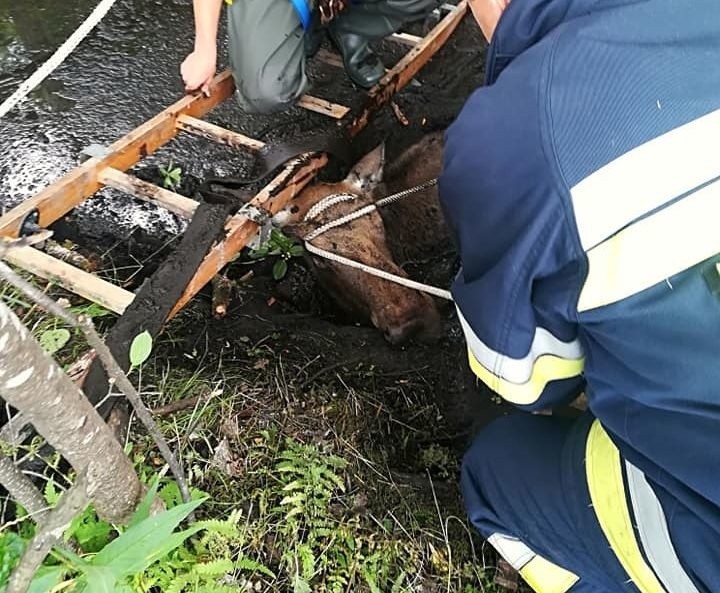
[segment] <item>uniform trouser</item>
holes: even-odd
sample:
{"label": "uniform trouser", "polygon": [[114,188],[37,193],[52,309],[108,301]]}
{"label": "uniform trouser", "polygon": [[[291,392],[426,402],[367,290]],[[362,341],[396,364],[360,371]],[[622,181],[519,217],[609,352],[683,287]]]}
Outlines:
{"label": "uniform trouser", "polygon": [[[229,8],[228,24],[230,63],[238,91],[237,96],[242,107],[251,112],[267,113],[281,110],[294,103],[303,93],[307,86],[305,67],[305,36],[297,13],[290,0],[235,0]],[[438,0],[364,0],[360,3],[353,4],[329,25],[336,35],[353,33],[371,40],[380,39],[394,32],[407,22],[420,19],[438,4]]]}
{"label": "uniform trouser", "polygon": [[[539,593],[610,593],[666,590],[670,593],[685,593],[693,590],[692,585],[676,579],[674,586],[657,587],[657,583],[636,587],[619,558],[608,543],[607,523],[601,526],[596,485],[592,486],[595,500],[590,493],[588,464],[593,464],[588,443],[600,433],[598,425],[589,414],[576,421],[553,417],[518,414],[496,420],[479,434],[464,458],[461,481],[463,495],[470,520],[480,532],[523,576]],[[598,466],[600,482],[606,479],[607,467]],[[666,573],[673,571],[672,562],[664,562],[660,567]],[[638,523],[627,530],[632,538]],[[621,484],[616,490],[625,498],[624,488]],[[646,573],[647,580],[652,581],[656,574]],[[657,535],[651,543],[660,545]],[[651,526],[658,527],[657,517]],[[610,505],[611,514],[617,510]],[[680,569],[675,568],[675,578]]]}

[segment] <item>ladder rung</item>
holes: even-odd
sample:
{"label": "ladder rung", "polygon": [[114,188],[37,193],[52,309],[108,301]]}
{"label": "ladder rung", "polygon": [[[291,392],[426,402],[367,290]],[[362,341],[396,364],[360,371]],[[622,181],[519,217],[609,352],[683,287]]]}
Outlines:
{"label": "ladder rung", "polygon": [[182,114],[177,119],[177,127],[182,130],[235,148],[246,148],[256,151],[263,147],[264,143],[255,139],[194,117]]}
{"label": "ladder rung", "polygon": [[342,119],[350,110],[350,108],[343,105],[332,103],[323,99],[322,99],[308,95],[303,95],[298,102],[299,106],[311,111],[326,115],[335,119]]}
{"label": "ladder rung", "polygon": [[118,314],[122,314],[134,298],[135,294],[118,286],[46,254],[32,247],[12,248],[3,256],[5,260],[29,272],[59,285],[71,292],[99,304],[105,308]]}
{"label": "ladder rung", "polygon": [[181,195],[112,168],[107,168],[99,172],[98,180],[105,185],[122,191],[142,200],[156,204],[186,219],[191,219],[197,206],[196,201]]}
{"label": "ladder rung", "polygon": [[414,46],[421,42],[423,39],[422,37],[406,33],[400,33],[392,34],[389,38],[392,40],[402,44],[410,46]]}

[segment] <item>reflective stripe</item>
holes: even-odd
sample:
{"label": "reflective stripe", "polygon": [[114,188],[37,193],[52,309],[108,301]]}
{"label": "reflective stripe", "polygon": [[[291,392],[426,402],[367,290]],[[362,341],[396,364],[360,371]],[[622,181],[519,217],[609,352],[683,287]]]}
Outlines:
{"label": "reflective stripe", "polygon": [[667,279],[720,252],[720,181],[716,181],[656,213],[632,225],[588,252],[589,272],[578,302],[578,310],[582,311],[613,303],[628,297]]}
{"label": "reflective stripe", "polygon": [[628,152],[585,178],[570,190],[578,231],[583,247],[586,251],[597,245],[638,218],[672,200],[720,176],[720,109],[664,134]]}
{"label": "reflective stripe", "polygon": [[552,563],[535,553],[519,539],[505,535],[496,533],[489,536],[488,541],[513,568],[518,571],[525,581],[538,593],[566,593],[579,579],[576,575]]}
{"label": "reflective stripe", "polygon": [[[625,495],[620,454],[600,423],[596,420],[591,427],[586,446],[586,471],[591,500],[595,512],[603,532],[620,563],[641,593],[666,593],[664,588],[644,559],[634,533],[630,512]],[[670,593],[680,593],[678,590]]]}
{"label": "reflective stripe", "polygon": [[665,515],[661,505],[654,492],[648,483],[643,473],[627,461],[625,463],[628,486],[634,513],[636,518],[637,528],[643,548],[651,566],[668,591],[682,593],[699,593],[694,584],[688,576],[679,561],[670,537]]}
{"label": "reflective stripe", "polygon": [[527,583],[538,593],[565,593],[579,580],[578,576],[552,563],[540,556],[535,556],[524,568],[520,570],[520,574]]}
{"label": "reflective stripe", "polygon": [[582,349],[578,340],[571,342],[562,342],[544,328],[537,328],[528,355],[520,359],[511,358],[488,347],[474,332],[458,308],[458,314],[468,346],[470,366],[479,379],[491,389],[512,403],[527,405],[534,403],[538,399],[549,382],[578,376],[582,373],[584,362]]}
{"label": "reflective stripe", "polygon": [[517,384],[525,383],[532,378],[534,366],[539,358],[545,355],[551,355],[559,358],[573,360],[581,360],[583,356],[582,347],[577,339],[571,342],[565,342],[557,338],[547,330],[540,327],[536,328],[528,353],[525,357],[517,359],[505,355],[490,348],[476,335],[458,307],[458,316],[465,335],[468,346],[479,363],[501,378]]}
{"label": "reflective stripe", "polygon": [[536,554],[525,544],[520,540],[514,537],[498,533],[494,533],[486,539],[504,559],[517,571],[521,570]]}

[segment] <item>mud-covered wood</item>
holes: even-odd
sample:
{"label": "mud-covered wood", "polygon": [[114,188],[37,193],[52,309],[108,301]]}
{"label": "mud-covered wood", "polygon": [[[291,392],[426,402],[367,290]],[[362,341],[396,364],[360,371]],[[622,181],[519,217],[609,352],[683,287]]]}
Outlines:
{"label": "mud-covered wood", "polygon": [[100,172],[98,178],[101,183],[129,194],[141,200],[155,204],[186,219],[191,219],[198,205],[196,201],[133,176],[113,168],[106,168]]}
{"label": "mud-covered wood", "polygon": [[[204,259],[182,297],[171,313],[172,317],[224,267],[233,260],[236,256],[256,234],[258,225],[243,215],[235,215],[229,222],[226,228],[226,238],[216,245]],[[315,156],[294,160],[264,188],[254,197],[251,203],[273,214],[279,211],[313,179],[316,174],[327,162],[327,156],[323,153]]]}
{"label": "mud-covered wood", "polygon": [[53,282],[74,293],[100,305],[107,309],[121,315],[134,298],[133,293],[51,256],[44,253],[32,247],[23,247],[9,250],[4,257],[6,261],[42,278]]}
{"label": "mud-covered wood", "polygon": [[259,150],[264,146],[263,142],[239,133],[205,121],[197,118],[185,115],[180,115],[177,119],[177,124],[180,130],[197,135],[234,148],[245,148],[255,151]]}
{"label": "mud-covered wood", "polygon": [[177,118],[181,113],[195,117],[203,115],[230,96],[234,89],[234,82],[229,72],[224,72],[215,78],[212,96],[207,97],[202,94],[187,95],[110,146],[108,155],[102,159],[92,158],[70,172],[63,178],[49,186],[34,197],[24,201],[0,218],[0,235],[18,237],[22,223],[29,213],[36,209],[40,212],[39,226],[47,227],[67,213],[100,188],[99,172],[108,167],[124,171],[136,164],[140,159],[152,153],[165,144],[178,133]]}
{"label": "mud-covered wood", "polygon": [[336,104],[323,99],[307,95],[303,95],[299,100],[298,105],[310,111],[322,114],[335,119],[341,119],[347,115],[350,111],[350,108],[343,105]]}
{"label": "mud-covered wood", "polygon": [[468,0],[463,0],[456,6],[446,5],[452,9],[430,32],[422,41],[415,46],[369,91],[367,99],[359,114],[352,119],[347,127],[348,132],[352,138],[363,129],[372,117],[395,93],[406,85],[446,42],[467,12]]}

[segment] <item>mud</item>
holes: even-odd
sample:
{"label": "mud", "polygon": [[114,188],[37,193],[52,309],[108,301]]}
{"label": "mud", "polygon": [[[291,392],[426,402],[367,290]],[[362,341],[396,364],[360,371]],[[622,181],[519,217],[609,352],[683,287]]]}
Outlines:
{"label": "mud", "polygon": [[[391,469],[398,472],[419,471],[417,450],[429,442],[446,443],[461,451],[474,429],[505,410],[478,389],[467,368],[465,348],[452,306],[443,305],[444,336],[440,343],[390,347],[378,332],[341,312],[319,288],[301,261],[292,260],[287,277],[277,284],[271,277],[272,261],[251,261],[244,255],[226,270],[230,278],[241,278],[253,271],[253,280],[242,283],[225,320],[212,320],[209,294],[206,289],[169,329],[174,338],[160,349],[170,365],[189,366],[188,353],[209,362],[222,360],[225,367],[247,363],[248,343],[267,346],[300,369],[291,380],[298,394],[312,391],[314,383],[343,381],[347,387],[370,387],[398,422],[414,424],[413,403],[437,406],[438,417],[426,419],[417,437],[409,440],[390,430],[383,435]],[[178,66],[192,45],[191,2],[178,0],[121,0],[102,24],[46,83],[18,108],[0,122],[0,205],[6,209],[40,190],[77,164],[80,151],[91,143],[109,144],[171,103],[182,95]],[[99,273],[135,291],[173,249],[187,223],[173,215],[110,190],[103,190],[53,226],[58,240],[73,239],[84,251],[100,256],[104,264]],[[406,126],[388,105],[355,140],[358,154],[385,141],[389,161],[425,133],[447,127],[470,93],[482,83],[485,48],[475,24],[467,17],[443,49],[393,100],[408,122]],[[0,101],[10,94],[16,84],[47,58],[92,9],[95,0],[39,0],[32,2],[0,0]],[[252,164],[250,155],[185,134],[142,162],[132,172],[142,179],[160,182],[158,167],[171,162],[183,168],[183,181],[176,191],[191,196],[204,177],[248,174]],[[274,116],[247,116],[230,101],[216,109],[207,120],[267,142],[334,128],[333,120],[298,108]],[[359,108],[365,95],[351,86],[343,72],[317,60],[309,68],[315,96]],[[446,286],[457,268],[455,253],[442,251],[405,265],[412,278]],[[386,40],[377,49],[388,67],[401,57],[407,48]],[[346,172],[341,165],[324,170],[322,178],[338,178]],[[367,435],[367,447],[378,448],[377,435]],[[408,31],[423,33],[419,23]]]}

